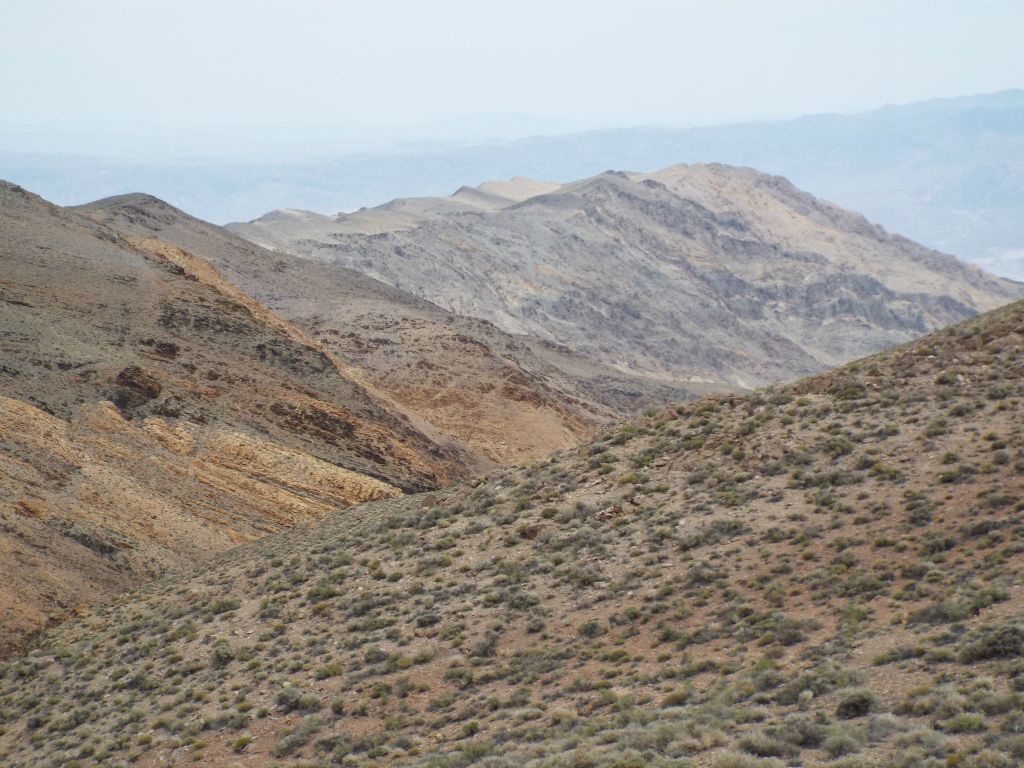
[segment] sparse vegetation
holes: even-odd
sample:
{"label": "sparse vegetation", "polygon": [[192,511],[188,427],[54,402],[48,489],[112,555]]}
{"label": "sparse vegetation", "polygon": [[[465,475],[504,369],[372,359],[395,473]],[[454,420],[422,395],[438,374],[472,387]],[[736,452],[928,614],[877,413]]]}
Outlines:
{"label": "sparse vegetation", "polygon": [[[720,396],[645,414],[585,447],[440,492],[360,505],[324,521],[231,551],[211,567],[151,586],[48,632],[33,650],[0,666],[0,765],[156,765],[166,762],[306,766],[711,766],[734,768],[795,765],[832,767],[1017,766],[1024,757],[1024,592],[1024,354],[1024,307],[1017,305],[835,373],[745,396]],[[953,483],[938,478],[950,466],[962,468]]]}

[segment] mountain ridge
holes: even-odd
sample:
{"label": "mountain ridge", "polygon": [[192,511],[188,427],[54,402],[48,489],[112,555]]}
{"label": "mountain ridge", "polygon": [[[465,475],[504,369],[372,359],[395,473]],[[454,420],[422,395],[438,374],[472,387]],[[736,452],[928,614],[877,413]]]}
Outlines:
{"label": "mountain ridge", "polygon": [[168,569],[201,559],[217,551],[356,502],[438,487],[468,473],[473,460],[452,442],[434,442],[349,377],[316,342],[225,281],[213,268],[186,252],[152,239],[124,236],[98,222],[53,205],[14,184],[0,184],[0,351],[0,403],[5,417],[0,436],[0,546],[6,566],[0,577],[0,653],[8,653],[44,624]]}
{"label": "mountain ridge", "polygon": [[[812,197],[783,179],[741,168],[712,164],[674,167],[650,174],[608,172],[487,211],[461,207],[453,198],[401,201],[339,217],[281,221],[276,217],[227,227],[263,246],[353,268],[463,314],[482,317],[509,331],[548,338],[617,368],[682,381],[716,380],[746,386],[800,376],[880,349],[1021,295],[1023,288],[887,232],[858,215]],[[415,211],[413,218],[395,218],[391,212],[401,207]]]}
{"label": "mountain ridge", "polygon": [[0,184],[0,412],[0,553],[8,565],[0,576],[0,656],[14,652],[41,628],[168,570],[207,560],[227,548],[363,501],[438,488],[481,471],[577,444],[608,423],[654,402],[692,397],[692,390],[632,378],[537,340],[510,337],[487,323],[457,318],[437,307],[353,272],[271,254],[148,195],[136,194],[73,209],[60,208],[14,184]]}
{"label": "mountain ridge", "polygon": [[442,194],[463,184],[516,175],[561,179],[589,177],[607,167],[654,168],[677,162],[721,162],[754,167],[792,179],[799,187],[865,214],[888,229],[1006,276],[1024,280],[1021,229],[1021,146],[1024,91],[1018,90],[894,105],[853,115],[831,114],[805,116],[782,121],[682,128],[660,127],[611,129],[522,139],[501,144],[368,155],[341,155],[280,162],[221,163],[214,167],[200,160],[177,159],[172,168],[163,162],[24,153],[0,153],[6,175],[63,203],[74,203],[135,188],[146,189],[208,219],[220,222],[246,220],[277,205],[327,212],[349,210],[399,197]]}
{"label": "mountain ridge", "polygon": [[[293,321],[370,387],[434,429],[455,429],[444,436],[484,451],[484,461],[502,463],[535,457],[579,439],[604,420],[642,407],[656,398],[685,397],[687,392],[633,378],[524,337],[507,337],[487,322],[452,316],[435,305],[353,271],[265,251],[231,233],[197,219],[149,196],[111,198],[79,207],[82,212],[135,237],[148,233],[202,253],[230,276],[232,282]],[[488,423],[488,410],[500,410],[507,419],[519,412],[528,420],[516,428],[513,421]],[[504,397],[494,400],[494,382],[503,382]],[[409,371],[419,371],[419,381],[412,385]],[[529,440],[513,449],[512,440]],[[436,385],[425,380],[436,376]],[[353,340],[353,328],[361,330]]]}

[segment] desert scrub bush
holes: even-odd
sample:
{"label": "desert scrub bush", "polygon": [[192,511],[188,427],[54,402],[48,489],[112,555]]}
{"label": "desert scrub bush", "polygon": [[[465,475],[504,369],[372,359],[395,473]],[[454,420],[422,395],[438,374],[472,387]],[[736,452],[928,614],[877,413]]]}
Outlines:
{"label": "desert scrub bush", "polygon": [[857,683],[854,673],[838,667],[829,665],[823,665],[814,670],[805,672],[779,689],[773,698],[778,704],[789,705],[797,704],[804,691],[809,691],[814,696],[820,696],[837,688]]}
{"label": "desert scrub bush", "polygon": [[983,749],[973,754],[965,756],[963,760],[956,763],[956,765],[966,768],[1017,768],[1021,765],[1018,759],[1013,759],[1004,754],[991,749]]}
{"label": "desert scrub bush", "polygon": [[275,757],[284,757],[293,753],[308,743],[321,728],[321,724],[317,716],[306,716],[298,728],[290,732],[286,731],[284,736],[272,747],[271,754]]}
{"label": "desert scrub bush", "polygon": [[211,653],[211,666],[214,668],[220,668],[226,666],[231,662],[235,660],[235,652],[227,642],[223,640],[219,640],[215,645]]}
{"label": "desert scrub bush", "polygon": [[291,684],[287,684],[276,696],[276,703],[286,712],[290,712],[294,710],[311,711],[320,708],[321,704],[319,697],[312,693],[304,694],[295,686]]}
{"label": "desert scrub bush", "polygon": [[904,500],[903,507],[906,511],[906,521],[912,525],[925,525],[932,521],[932,515],[935,510],[935,505],[923,494],[914,490],[907,490],[903,496]]}
{"label": "desert scrub bush", "polygon": [[749,527],[741,521],[732,519],[717,519],[712,521],[697,532],[682,539],[678,545],[679,551],[684,552],[700,547],[713,545],[750,532]]}
{"label": "desert scrub bush", "polygon": [[877,761],[869,761],[866,757],[855,755],[840,758],[833,760],[827,764],[828,768],[877,768]]}
{"label": "desert scrub bush", "polygon": [[222,597],[214,600],[208,604],[203,612],[214,616],[219,615],[236,610],[241,606],[241,601],[235,598]]}
{"label": "desert scrub bush", "polygon": [[883,742],[896,734],[906,730],[906,725],[897,717],[889,713],[884,713],[871,718],[867,727],[867,737],[872,743]]}
{"label": "desert scrub bush", "polygon": [[875,696],[869,691],[861,689],[842,694],[836,708],[836,716],[843,719],[851,719],[865,716],[877,708],[878,702]]}
{"label": "desert scrub bush", "polygon": [[741,752],[725,751],[715,755],[711,762],[711,768],[784,768],[785,763],[775,758],[759,758]]}
{"label": "desert scrub bush", "polygon": [[866,739],[863,731],[844,724],[837,724],[828,728],[827,733],[821,745],[822,748],[830,758],[836,758],[856,753],[861,750]]}
{"label": "desert scrub bush", "polygon": [[761,757],[783,757],[795,755],[800,751],[792,744],[778,736],[778,732],[774,729],[767,729],[742,735],[736,744],[744,752]]}
{"label": "desert scrub bush", "polygon": [[987,730],[985,718],[980,714],[972,712],[960,712],[939,725],[942,731],[955,734],[974,733],[978,733]]}
{"label": "desert scrub bush", "polygon": [[686,705],[690,700],[693,692],[689,689],[679,689],[666,694],[661,701],[661,707],[665,708],[674,707],[680,707]]}
{"label": "desert scrub bush", "polygon": [[605,629],[601,623],[595,620],[590,620],[580,624],[577,629],[578,634],[582,637],[589,638],[595,638],[605,634]]}
{"label": "desert scrub bush", "polygon": [[970,697],[972,705],[987,716],[992,716],[1019,711],[1021,707],[1021,697],[1018,693],[1007,691],[1001,692],[990,690],[978,690],[971,693]]}
{"label": "desert scrub bush", "polygon": [[779,732],[781,738],[793,745],[803,748],[814,748],[820,745],[825,736],[825,727],[813,717],[800,713],[790,714],[784,721]]}
{"label": "desert scrub bush", "polygon": [[920,686],[907,691],[906,698],[898,704],[897,711],[901,714],[905,714],[918,716],[925,715],[933,715],[939,719],[949,718],[962,711],[968,706],[968,699],[962,694],[948,687],[934,688],[930,686]]}
{"label": "desert scrub bush", "polygon": [[1019,619],[1006,622],[996,626],[986,625],[973,632],[959,648],[959,658],[964,663],[969,663],[997,658],[1009,658],[1020,656],[1024,651],[1024,627],[1020,624]]}
{"label": "desert scrub bush", "polygon": [[947,764],[944,759],[947,755],[946,740],[938,733],[930,729],[922,728],[898,735],[892,739],[892,744],[898,751],[898,755],[885,764],[887,768],[918,768],[926,766],[934,766],[934,768],[944,768]]}
{"label": "desert scrub bush", "polygon": [[321,680],[341,675],[344,671],[344,668],[342,664],[338,662],[332,662],[322,666],[315,671],[314,676],[316,679]]}

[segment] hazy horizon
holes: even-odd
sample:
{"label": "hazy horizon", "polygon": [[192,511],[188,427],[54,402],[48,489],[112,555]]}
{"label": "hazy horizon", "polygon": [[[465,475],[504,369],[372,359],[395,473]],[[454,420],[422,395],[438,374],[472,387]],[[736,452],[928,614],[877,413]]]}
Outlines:
{"label": "hazy horizon", "polygon": [[851,114],[889,105],[1024,87],[1024,58],[1019,55],[1018,29],[1024,28],[1024,5],[1004,0],[974,3],[968,15],[957,2],[816,0],[708,4],[646,0],[630,3],[525,0],[513,4],[491,0],[392,0],[380,3],[315,0],[175,0],[103,0],[86,4],[65,0],[40,0],[7,8],[0,32],[0,88],[5,104],[0,120],[5,150],[117,156],[170,157],[186,155],[305,156],[430,143],[506,140],[527,136],[635,126],[684,127],[784,119],[831,112]]}
{"label": "hazy horizon", "polygon": [[29,121],[0,120],[0,152],[80,155],[112,159],[161,161],[214,159],[263,163],[311,160],[350,154],[428,152],[471,146],[482,146],[526,139],[642,128],[676,130],[725,127],[787,122],[823,116],[855,117],[890,108],[1023,92],[1024,87],[982,93],[944,94],[909,102],[878,104],[865,110],[810,112],[780,118],[685,124],[644,122],[596,126],[523,115],[477,114],[435,123],[401,125],[274,123],[217,123],[170,126],[146,121],[117,121],[94,118]]}
{"label": "hazy horizon", "polygon": [[0,31],[0,175],[64,206],[135,191],[150,193],[214,223],[249,220],[278,207],[337,213],[402,197],[449,194],[461,186],[517,175],[566,182],[611,169],[649,171],[682,162],[725,162],[780,174],[812,193],[862,213],[889,229],[1016,279],[1024,279],[1024,164],[1024,56],[1018,54],[1024,4],[1001,0],[974,3],[872,0],[789,0],[768,4],[744,0],[712,4],[688,1],[476,0],[387,1],[271,0],[38,0],[7,7]]}

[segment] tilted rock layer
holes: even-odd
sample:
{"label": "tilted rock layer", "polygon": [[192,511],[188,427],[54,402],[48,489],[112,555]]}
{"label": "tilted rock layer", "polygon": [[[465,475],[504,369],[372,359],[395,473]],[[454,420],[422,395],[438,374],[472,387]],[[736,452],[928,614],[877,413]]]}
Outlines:
{"label": "tilted rock layer", "polygon": [[0,621],[4,629],[0,653],[9,652],[40,626],[114,591],[127,588],[172,566],[192,565],[208,554],[302,523],[310,523],[341,506],[402,495],[393,485],[336,466],[305,453],[244,434],[190,424],[173,425],[158,416],[129,421],[108,401],[82,406],[69,422],[24,402],[0,397],[0,563]]}
{"label": "tilted rock layer", "polygon": [[353,503],[444,486],[477,466],[473,458],[458,446],[426,436],[401,411],[366,390],[317,342],[221,278],[213,266],[174,246],[149,238],[125,237],[79,214],[53,206],[17,187],[0,183],[0,550],[0,653],[8,652],[44,624],[63,616],[76,605],[92,602],[174,566],[193,564],[209,554]]}

